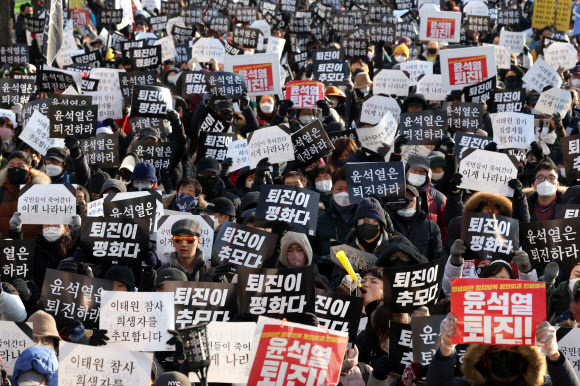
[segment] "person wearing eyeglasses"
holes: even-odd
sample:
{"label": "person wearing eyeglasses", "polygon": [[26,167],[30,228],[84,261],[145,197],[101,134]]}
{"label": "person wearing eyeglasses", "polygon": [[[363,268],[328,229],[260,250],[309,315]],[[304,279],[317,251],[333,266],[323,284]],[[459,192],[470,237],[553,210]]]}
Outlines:
{"label": "person wearing eyeglasses", "polygon": [[555,164],[548,161],[539,163],[535,170],[535,179],[533,185],[535,192],[528,197],[528,204],[530,215],[530,221],[545,221],[554,219],[556,206],[558,204],[564,204],[563,194],[567,187],[560,186],[558,179],[558,170]]}
{"label": "person wearing eyeglasses", "polygon": [[45,347],[53,351],[58,355],[58,350],[59,344],[58,342],[62,340],[58,332],[56,321],[53,316],[41,310],[38,310],[28,318],[27,322],[32,323],[33,327],[33,342],[35,346]]}
{"label": "person wearing eyeglasses", "polygon": [[169,267],[178,269],[184,272],[187,277],[188,281],[208,281],[207,274],[203,251],[199,248],[200,240],[200,236],[202,231],[201,226],[197,221],[190,219],[183,219],[174,223],[171,229],[173,240],[174,252],[171,253],[169,261],[161,265],[158,271]]}

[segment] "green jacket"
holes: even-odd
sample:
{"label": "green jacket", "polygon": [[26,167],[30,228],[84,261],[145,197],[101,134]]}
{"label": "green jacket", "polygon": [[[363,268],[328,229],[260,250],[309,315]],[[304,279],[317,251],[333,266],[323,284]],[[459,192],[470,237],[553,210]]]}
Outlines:
{"label": "green jacket", "polygon": [[548,291],[547,296],[547,320],[550,321],[562,313],[569,309],[572,298],[571,294],[568,288],[569,284],[568,279],[556,287]]}

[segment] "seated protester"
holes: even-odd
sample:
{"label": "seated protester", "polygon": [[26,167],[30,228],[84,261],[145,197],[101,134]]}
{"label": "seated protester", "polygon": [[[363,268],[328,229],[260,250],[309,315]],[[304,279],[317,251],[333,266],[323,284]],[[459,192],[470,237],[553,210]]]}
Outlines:
{"label": "seated protester", "polygon": [[560,283],[557,287],[549,289],[547,295],[547,320],[551,322],[555,320],[560,320],[564,318],[560,316],[570,309],[571,304],[574,300],[573,295],[573,291],[576,285],[580,280],[580,265],[575,265],[567,270],[566,280]]}
{"label": "seated protester", "polygon": [[[47,176],[50,176],[53,184],[58,184],[67,183],[85,185],[88,181],[90,177],[90,172],[87,161],[81,151],[79,142],[76,138],[70,137],[66,137],[65,142],[66,148],[54,147],[48,149],[44,161]],[[72,161],[72,165],[67,164],[67,158],[69,154]]]}
{"label": "seated protester", "polygon": [[223,223],[227,221],[235,221],[236,209],[232,201],[224,197],[218,197],[208,203],[206,208],[201,210],[201,212],[204,212],[212,218],[214,222],[213,225],[214,231],[217,233],[220,229]]}
{"label": "seated protester", "polygon": [[311,246],[306,235],[307,234],[289,231],[280,239],[280,251],[277,266],[281,268],[296,268],[313,265],[316,277],[316,278],[321,281],[327,286],[328,284],[328,279],[319,273],[317,265],[312,260],[313,255]]}
{"label": "seated protester", "polygon": [[93,169],[90,177],[86,185],[88,190],[90,194],[91,199],[94,200],[98,199],[101,197],[100,193],[105,182],[111,178],[108,173],[104,172],[99,169]]}
{"label": "seated protester", "polygon": [[100,193],[100,197],[102,197],[106,194],[123,193],[127,192],[127,188],[126,184],[122,181],[117,179],[109,179],[103,183]]}
{"label": "seated protester", "polygon": [[427,218],[427,214],[421,209],[421,199],[417,190],[415,187],[407,185],[406,190],[406,196],[409,201],[409,205],[399,204],[392,204],[386,206],[390,218],[393,223],[394,230],[400,233],[408,239],[419,251],[424,256],[430,261],[435,260],[440,257],[442,249],[441,233],[438,225]]}
{"label": "seated protester", "polygon": [[135,276],[131,268],[124,266],[111,266],[104,276],[104,279],[113,281],[113,291],[131,292],[135,292]]}
{"label": "seated protester", "polygon": [[580,385],[572,365],[558,349],[556,331],[548,322],[542,322],[537,325],[536,338],[539,346],[518,346],[470,344],[465,354],[461,368],[462,378],[455,377],[455,367],[460,363],[457,359],[456,345],[452,343],[452,339],[457,333],[457,318],[452,314],[448,314],[441,324],[441,346],[436,352],[429,367],[425,385],[559,385]]}
{"label": "seated protester", "polygon": [[131,178],[131,182],[127,190],[130,191],[147,191],[158,188],[158,180],[156,174],[156,169],[151,163],[147,162],[140,162],[135,165]]}
{"label": "seated protester", "polygon": [[32,323],[33,331],[33,340],[34,346],[44,347],[50,349],[58,355],[59,343],[62,339],[59,334],[56,322],[53,316],[42,310],[38,310],[28,318],[27,322]]}
{"label": "seated protester", "polygon": [[[31,167],[31,159],[29,155],[23,152],[17,151],[8,157],[8,167],[0,171],[0,234],[4,235],[8,235],[10,228],[10,221],[13,215],[17,210],[17,205],[21,184],[29,185],[34,184],[51,184],[51,179],[46,174]],[[23,239],[31,239],[41,230],[40,226],[27,225],[23,227]]]}
{"label": "seated protester", "polygon": [[545,221],[555,219],[555,213],[556,205],[565,203],[563,199],[563,195],[567,188],[559,185],[558,178],[558,168],[551,162],[543,162],[538,164],[535,170],[535,180],[533,184],[533,189],[526,189],[524,192],[529,195],[527,199],[530,217],[530,221]]}
{"label": "seated protester", "polygon": [[256,170],[252,169],[248,166],[241,168],[239,172],[234,185],[235,187],[234,193],[239,197],[243,199],[246,194],[252,191],[253,186],[255,178]]}
{"label": "seated protester", "polygon": [[324,206],[328,207],[330,199],[332,195],[332,167],[325,165],[316,166],[308,172],[308,177],[313,188],[312,190],[316,191],[320,193],[320,199]]}
{"label": "seated protester", "polygon": [[554,325],[560,325],[565,322],[573,322],[577,323],[580,322],[580,281],[572,279],[574,282],[570,281],[568,288],[570,288],[570,284],[572,284],[572,300],[569,305],[569,309],[565,311],[555,318],[552,323]]}
{"label": "seated protester", "polygon": [[199,214],[199,211],[207,206],[204,195],[202,193],[202,187],[199,182],[192,178],[184,178],[178,183],[176,192],[163,196],[163,204],[164,208],[176,211],[187,212],[194,214]]}
{"label": "seated protester", "polygon": [[8,321],[21,322],[25,321],[27,316],[27,312],[18,290],[16,290],[14,286],[8,283],[2,282],[0,288],[0,320]]}
{"label": "seated protester", "polygon": [[347,137],[342,137],[335,140],[333,144],[334,148],[331,152],[326,159],[326,164],[331,167],[335,170],[343,168],[347,162],[348,158],[358,150],[356,143],[353,138]]}
{"label": "seated protester", "polygon": [[305,176],[299,171],[290,171],[286,173],[285,173],[282,178],[282,184],[284,185],[293,186],[301,188],[307,188],[307,180]]}
{"label": "seated protester", "polygon": [[53,350],[43,347],[37,347],[33,346],[26,349],[18,356],[14,365],[14,371],[12,377],[12,381],[14,385],[37,385],[58,386],[58,360]]}
{"label": "seated protester", "polygon": [[162,264],[159,270],[170,267],[179,269],[185,273],[189,281],[206,281],[208,280],[203,251],[199,248],[200,238],[202,230],[200,225],[197,221],[190,219],[180,219],[172,225],[171,232],[173,236],[173,245],[175,249],[170,256],[169,262]]}
{"label": "seated protester", "polygon": [[218,161],[213,158],[206,157],[201,159],[197,162],[197,175],[196,179],[201,185],[206,201],[210,201],[218,197],[225,197],[232,201],[237,209],[239,206],[241,201],[239,197],[232,193],[226,190],[226,186],[224,182],[220,177],[220,166]]}

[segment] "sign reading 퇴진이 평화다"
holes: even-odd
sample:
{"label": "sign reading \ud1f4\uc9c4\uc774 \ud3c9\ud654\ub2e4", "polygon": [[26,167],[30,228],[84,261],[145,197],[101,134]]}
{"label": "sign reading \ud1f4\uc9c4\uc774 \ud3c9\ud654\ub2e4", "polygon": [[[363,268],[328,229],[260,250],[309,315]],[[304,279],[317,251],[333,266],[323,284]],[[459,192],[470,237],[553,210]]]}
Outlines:
{"label": "sign reading \ud1f4\uc9c4\uc774 \ud3c9\ud654\ub2e4", "polygon": [[461,238],[465,241],[467,248],[464,259],[495,260],[501,259],[507,261],[511,261],[511,256],[515,251],[519,250],[519,220],[508,217],[494,214],[486,213],[463,212]]}
{"label": "sign reading \ud1f4\uc9c4\uc774 \ud3c9\ud654\ub2e4", "polygon": [[567,183],[571,186],[575,184],[575,182],[580,181],[580,135],[574,135],[561,138],[560,137],[560,141],[562,146],[562,152],[564,160],[565,169],[566,173],[566,179]]}
{"label": "sign reading \ud1f4\uc9c4\uc774 \ud3c9\ud654\ub2e4", "polygon": [[166,117],[168,110],[172,108],[173,104],[171,92],[168,88],[156,86],[141,85],[137,85],[133,87],[131,107],[131,112],[132,116],[139,116]]}

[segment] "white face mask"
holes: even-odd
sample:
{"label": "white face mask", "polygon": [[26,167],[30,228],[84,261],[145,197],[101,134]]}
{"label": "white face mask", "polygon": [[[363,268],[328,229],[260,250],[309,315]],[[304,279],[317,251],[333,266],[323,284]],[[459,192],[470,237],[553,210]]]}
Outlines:
{"label": "white face mask", "polygon": [[338,98],[334,97],[328,97],[328,98],[330,102],[330,107],[334,107],[338,106],[339,102]]}
{"label": "white face mask", "polygon": [[59,227],[46,227],[48,228],[43,228],[42,232],[45,239],[50,242],[53,242],[57,240],[61,237],[64,232],[63,233],[63,228]]}
{"label": "white face mask", "polygon": [[580,79],[571,79],[571,83],[572,87],[576,87],[576,88],[580,87]]}
{"label": "white face mask", "polygon": [[267,114],[268,114],[272,113],[274,109],[274,105],[270,103],[261,103],[260,106],[261,111]]}
{"label": "white face mask", "polygon": [[253,181],[250,181],[246,179],[245,184],[245,185],[247,188],[251,188],[253,184]]}
{"label": "white face mask", "polygon": [[560,173],[565,179],[566,175],[566,170],[567,169],[563,168],[558,169],[560,170]]}
{"label": "white face mask", "polygon": [[540,134],[540,137],[543,142],[550,145],[554,144],[554,143],[557,138],[557,134],[555,132],[551,132],[545,135]]}
{"label": "white face mask", "polygon": [[134,183],[134,187],[139,191],[148,190],[152,188],[152,184],[148,183]]}
{"label": "white face mask", "polygon": [[209,215],[210,219],[211,218],[213,222],[213,230],[215,230],[219,227],[220,223],[219,225],[219,219],[217,218],[213,215]]}
{"label": "white face mask", "polygon": [[367,94],[369,90],[368,86],[367,88],[361,88],[360,91],[362,94]]}
{"label": "white face mask", "polygon": [[307,125],[308,124],[314,120],[314,117],[307,115],[305,116],[301,116],[300,115],[299,120],[303,125]]}
{"label": "white face mask", "polygon": [[60,166],[49,164],[50,165],[46,165],[46,174],[51,177],[58,176],[62,171],[63,170],[61,166]]}
{"label": "white face mask", "polygon": [[539,196],[546,197],[552,196],[556,191],[556,185],[551,183],[547,180],[544,181],[536,186],[536,190]]}
{"label": "white face mask", "polygon": [[342,207],[345,207],[351,205],[350,202],[348,194],[348,192],[344,192],[335,194],[333,195],[335,203]]}
{"label": "white face mask", "polygon": [[395,58],[396,62],[400,63],[406,61],[406,56],[402,55],[399,55],[395,56]]}
{"label": "white face mask", "polygon": [[432,173],[431,179],[434,181],[438,181],[443,177],[444,173],[445,172],[440,172],[442,173]]}
{"label": "white face mask", "polygon": [[413,173],[409,173],[409,175],[407,179],[410,184],[416,187],[420,187],[421,186],[425,183],[426,179],[426,176]]}
{"label": "white face mask", "polygon": [[570,292],[573,292],[573,290],[575,283],[579,280],[580,280],[579,278],[574,278],[576,279],[570,279],[569,282],[569,286]]}
{"label": "white face mask", "polygon": [[408,218],[414,215],[416,211],[416,208],[413,207],[413,208],[402,209],[397,211],[398,214],[403,217]]}
{"label": "white face mask", "polygon": [[315,182],[315,186],[317,190],[321,192],[326,193],[330,191],[332,187],[332,181],[330,180],[323,180]]}

